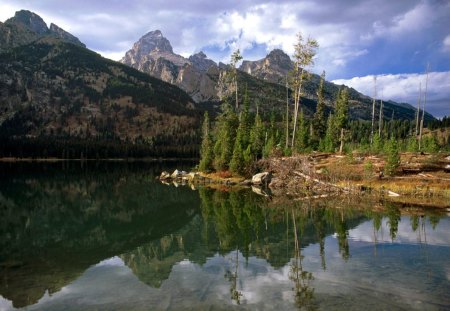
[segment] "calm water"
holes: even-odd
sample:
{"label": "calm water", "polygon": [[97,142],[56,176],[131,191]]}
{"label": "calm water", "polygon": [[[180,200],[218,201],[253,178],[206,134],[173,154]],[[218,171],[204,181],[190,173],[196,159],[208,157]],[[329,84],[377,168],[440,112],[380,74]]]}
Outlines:
{"label": "calm water", "polygon": [[248,309],[253,310],[450,310],[450,217],[442,209],[425,212],[416,209],[402,210],[391,204],[345,199],[315,203],[294,202],[281,205],[247,190],[234,192],[169,186],[156,182],[154,177],[170,164],[120,163],[71,163],[47,164],[0,164],[0,310],[206,310]]}

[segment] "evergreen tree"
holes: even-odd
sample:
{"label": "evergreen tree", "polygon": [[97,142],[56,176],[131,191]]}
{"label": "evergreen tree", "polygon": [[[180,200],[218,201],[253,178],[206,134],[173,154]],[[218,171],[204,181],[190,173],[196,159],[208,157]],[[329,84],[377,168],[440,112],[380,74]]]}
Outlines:
{"label": "evergreen tree", "polygon": [[244,97],[243,108],[243,109],[240,115],[239,126],[239,130],[241,134],[242,144],[244,148],[244,150],[246,149],[250,142],[250,135],[252,123],[251,116],[249,111],[250,105],[250,103],[248,95],[248,89],[246,89]]}
{"label": "evergreen tree", "polygon": [[323,88],[325,77],[325,71],[323,71],[317,93],[318,98],[316,111],[314,115],[313,121],[314,135],[314,139],[319,142],[325,136],[327,125],[327,120],[325,114],[324,90]]}
{"label": "evergreen tree", "polygon": [[385,171],[387,175],[392,175],[396,172],[395,171],[400,164],[400,157],[398,147],[398,143],[396,139],[392,136],[391,137],[391,138],[387,144],[386,150],[387,156]]}
{"label": "evergreen tree", "polygon": [[436,137],[434,135],[432,136],[427,136],[423,138],[423,150],[426,152],[435,153],[439,150],[439,146],[438,146]]}
{"label": "evergreen tree", "polygon": [[244,153],[241,132],[240,134],[239,130],[234,144],[233,153],[229,166],[230,170],[234,173],[237,174],[241,174],[243,173],[245,168],[244,157]]}
{"label": "evergreen tree", "polygon": [[301,110],[300,113],[298,125],[298,130],[297,141],[295,147],[298,152],[305,152],[307,149],[309,145],[309,132],[308,127],[306,123],[306,121],[304,117],[303,110]]}
{"label": "evergreen tree", "polygon": [[268,138],[264,146],[263,153],[263,158],[266,158],[270,156],[275,146],[274,137],[272,136],[268,136]]}
{"label": "evergreen tree", "polygon": [[214,165],[215,169],[219,171],[228,169],[229,164],[231,160],[233,152],[236,135],[236,129],[238,124],[238,120],[237,116],[229,104],[225,102],[222,107],[222,113],[218,116],[216,124],[216,142],[214,148]]}
{"label": "evergreen tree", "polygon": [[334,152],[335,148],[335,141],[336,133],[335,128],[336,130],[335,123],[335,118],[333,114],[330,114],[327,120],[327,128],[326,133],[324,139],[321,140],[319,144],[319,148],[321,151],[328,152]]}
{"label": "evergreen tree", "polygon": [[257,158],[261,158],[263,151],[265,139],[265,131],[263,123],[259,114],[257,113],[255,117],[254,125],[253,126],[251,130],[250,137],[250,143],[251,149],[256,159]]}
{"label": "evergreen tree", "polygon": [[202,142],[201,146],[200,155],[201,159],[199,165],[199,169],[202,171],[210,171],[213,167],[214,154],[213,151],[213,141],[212,136],[210,132],[210,122],[208,112],[204,112],[204,117],[202,129]]}
{"label": "evergreen tree", "polygon": [[336,127],[340,133],[340,146],[339,151],[341,154],[343,150],[344,140],[344,131],[347,126],[348,120],[348,90],[349,89],[345,88],[341,91],[339,91],[337,99],[336,108]]}
{"label": "evergreen tree", "polygon": [[407,141],[407,151],[410,152],[417,152],[418,150],[418,142],[415,136],[414,137],[410,137]]}
{"label": "evergreen tree", "polygon": [[374,135],[372,148],[373,152],[378,153],[382,151],[383,149],[383,143],[382,139],[378,133],[375,133]]}
{"label": "evergreen tree", "polygon": [[233,153],[232,158],[230,164],[230,170],[234,173],[239,174],[243,174],[246,167],[246,162],[244,158],[244,152],[250,144],[250,126],[251,120],[249,110],[249,106],[248,93],[246,89],[244,100],[243,110],[240,114],[239,126],[237,131],[236,138],[233,149]]}
{"label": "evergreen tree", "polygon": [[234,82],[235,94],[235,106],[236,112],[239,108],[238,95],[238,78],[237,69],[236,67],[238,62],[243,58],[240,53],[240,51],[238,48],[231,56],[231,65],[232,69],[231,73],[233,82]]}

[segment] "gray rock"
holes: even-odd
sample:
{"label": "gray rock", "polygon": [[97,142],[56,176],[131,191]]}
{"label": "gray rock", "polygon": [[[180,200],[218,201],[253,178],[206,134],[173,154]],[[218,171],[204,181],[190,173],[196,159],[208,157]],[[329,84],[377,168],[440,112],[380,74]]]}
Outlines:
{"label": "gray rock", "polygon": [[160,176],[159,179],[161,180],[165,180],[171,178],[170,175],[170,173],[166,171],[163,171]]}
{"label": "gray rock", "polygon": [[176,168],[172,174],[171,173],[171,178],[175,179],[180,177],[182,176],[181,172],[177,169]]}
{"label": "gray rock", "polygon": [[255,185],[268,185],[270,182],[272,177],[271,173],[267,172],[263,172],[257,174],[252,177],[252,184]]}

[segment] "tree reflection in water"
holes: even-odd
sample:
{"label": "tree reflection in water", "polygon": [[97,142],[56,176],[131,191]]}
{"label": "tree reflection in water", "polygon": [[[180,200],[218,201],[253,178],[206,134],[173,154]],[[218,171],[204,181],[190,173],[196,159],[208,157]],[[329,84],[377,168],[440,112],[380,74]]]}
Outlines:
{"label": "tree reflection in water", "polygon": [[[373,244],[390,242],[383,238],[383,230],[389,233],[390,239],[400,243],[405,238],[401,222],[405,210],[396,205],[377,201],[375,210],[373,202],[350,202],[344,199],[308,202],[290,201],[281,204],[247,190],[231,191],[227,189],[216,190],[200,188],[198,194],[187,188],[172,188],[154,182],[154,177],[143,174],[140,167],[132,171],[128,169],[99,171],[95,170],[73,174],[57,171],[51,174],[29,173],[12,174],[8,179],[0,179],[0,274],[3,278],[0,284],[0,295],[12,301],[14,306],[20,307],[35,303],[47,292],[52,294],[74,281],[91,265],[113,256],[119,256],[123,261],[142,282],[153,288],[162,288],[172,274],[172,268],[185,259],[201,266],[216,256],[231,259],[219,276],[221,281],[229,286],[229,304],[252,304],[253,293],[262,288],[254,288],[252,281],[268,272],[260,266],[245,270],[241,263],[254,261],[253,257],[260,259],[279,275],[283,273],[285,267],[289,269],[288,278],[283,274],[283,280],[289,296],[292,287],[295,305],[301,309],[312,310],[321,303],[320,275],[332,273],[336,262],[326,262],[325,251],[337,249],[344,261],[357,260],[351,257],[349,234],[362,223],[372,220],[373,230],[369,229]],[[426,211],[412,212],[408,208],[410,226],[428,257],[427,241],[430,225],[434,230],[444,213]],[[361,249],[354,249],[355,257],[361,256]],[[306,248],[318,253],[306,255]],[[317,267],[313,266],[317,255]],[[248,270],[254,273],[249,277]]]}
{"label": "tree reflection in water", "polygon": [[309,272],[303,269],[302,260],[303,262],[304,257],[301,253],[301,245],[302,229],[298,235],[298,232],[296,218],[296,211],[292,210],[292,219],[294,235],[294,257],[290,263],[290,268],[289,279],[294,282],[294,291],[295,303],[298,308],[301,309],[313,310],[314,290],[311,283],[314,278],[311,272]]}

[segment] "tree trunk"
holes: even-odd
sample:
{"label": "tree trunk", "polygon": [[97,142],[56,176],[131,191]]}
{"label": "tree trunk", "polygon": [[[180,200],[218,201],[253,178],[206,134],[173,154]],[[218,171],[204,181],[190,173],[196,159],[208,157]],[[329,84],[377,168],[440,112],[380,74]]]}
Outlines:
{"label": "tree trunk", "polygon": [[289,92],[287,74],[286,77],[286,135],[285,148],[287,149],[289,145]]}
{"label": "tree trunk", "polygon": [[339,153],[342,154],[344,143],[344,128],[341,128],[340,140],[340,144]]}
{"label": "tree trunk", "polygon": [[238,85],[237,78],[237,74],[236,72],[235,81],[235,92],[236,108],[236,112],[237,112],[239,108],[238,97]]}
{"label": "tree trunk", "polygon": [[295,145],[295,139],[297,126],[299,107],[300,103],[301,91],[303,76],[303,68],[302,68],[300,76],[300,80],[298,88],[296,91],[294,101],[294,122],[292,136],[291,144],[291,148],[293,149]]}

